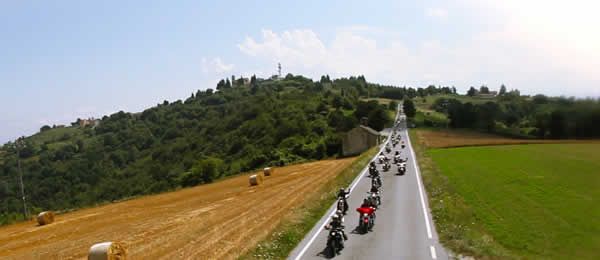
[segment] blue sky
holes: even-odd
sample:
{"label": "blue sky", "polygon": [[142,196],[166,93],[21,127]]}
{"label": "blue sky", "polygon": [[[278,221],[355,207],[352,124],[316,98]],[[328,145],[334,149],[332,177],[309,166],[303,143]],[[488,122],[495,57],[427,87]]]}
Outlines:
{"label": "blue sky", "polygon": [[593,12],[600,7],[595,1],[576,0],[567,2],[466,0],[446,1],[291,1],[213,1],[218,3],[197,1],[5,1],[0,3],[0,110],[0,143],[34,133],[44,124],[67,124],[79,117],[100,117],[120,110],[137,112],[166,100],[184,99],[198,89],[214,88],[218,79],[235,75],[267,77],[276,72],[277,61],[282,63],[284,73],[302,74],[316,78],[325,73],[336,77],[363,74],[372,82],[420,87],[430,84],[454,85],[461,91],[484,84],[494,89],[503,83],[526,94],[540,93],[581,97],[600,96],[600,33],[600,19]]}

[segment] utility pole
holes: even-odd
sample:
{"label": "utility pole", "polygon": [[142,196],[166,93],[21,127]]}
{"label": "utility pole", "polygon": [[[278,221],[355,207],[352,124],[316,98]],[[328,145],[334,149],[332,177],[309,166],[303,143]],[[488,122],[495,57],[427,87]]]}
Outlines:
{"label": "utility pole", "polygon": [[20,155],[21,145],[22,147],[24,138],[22,137],[17,139],[16,143],[17,157],[17,164],[19,175],[20,185],[23,204],[23,208],[24,220],[28,219],[29,215],[26,204],[26,199],[24,189],[23,176],[22,167],[21,169]]}

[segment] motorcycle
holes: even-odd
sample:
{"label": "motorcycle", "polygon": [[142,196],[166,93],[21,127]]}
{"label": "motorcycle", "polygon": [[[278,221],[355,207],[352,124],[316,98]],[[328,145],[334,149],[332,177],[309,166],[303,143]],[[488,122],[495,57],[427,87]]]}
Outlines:
{"label": "motorcycle", "polygon": [[327,242],[327,251],[328,257],[333,257],[338,254],[340,254],[340,251],[344,248],[342,234],[340,230],[336,229],[332,229],[329,233],[328,239]]}
{"label": "motorcycle", "polygon": [[391,166],[387,161],[383,166],[383,171],[386,172],[390,170]]}
{"label": "motorcycle", "polygon": [[378,174],[378,171],[375,166],[369,166],[369,175],[371,178],[377,176],[378,176],[379,172]]}
{"label": "motorcycle", "polygon": [[[359,221],[359,225],[358,230],[361,234],[365,234],[372,229],[374,225],[374,221],[373,216],[370,215],[366,213],[362,213],[360,216]],[[373,211],[372,215],[376,214]]]}
{"label": "motorcycle", "polygon": [[398,165],[398,171],[397,175],[404,175],[406,171],[406,165],[405,167],[404,163],[402,163]]}
{"label": "motorcycle", "polygon": [[374,205],[377,205],[378,208],[381,204],[381,197],[379,193],[380,192],[369,192],[370,196],[371,195],[370,197]]}
{"label": "motorcycle", "polygon": [[337,210],[341,211],[344,214],[342,215],[346,215],[348,209],[347,206],[345,199],[340,197],[338,200],[337,205]]}

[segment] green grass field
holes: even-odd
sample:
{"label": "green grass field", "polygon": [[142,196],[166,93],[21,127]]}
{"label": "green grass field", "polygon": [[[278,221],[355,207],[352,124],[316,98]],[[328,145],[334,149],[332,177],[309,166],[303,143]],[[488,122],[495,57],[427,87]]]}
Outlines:
{"label": "green grass field", "polygon": [[474,97],[463,95],[456,95],[440,94],[435,95],[427,96],[424,98],[419,97],[414,99],[415,105],[416,107],[421,109],[426,110],[430,109],[431,105],[439,98],[451,98],[456,99],[464,103],[469,102],[476,104],[481,104],[485,103],[489,101],[498,101],[494,98]]}
{"label": "green grass field", "polygon": [[448,186],[463,199],[473,216],[473,224],[484,229],[483,233],[490,235],[494,241],[507,250],[512,257],[532,259],[600,259],[600,207],[596,201],[600,196],[600,144],[543,144],[539,145],[515,145],[442,149],[433,149],[426,152],[448,181]]}

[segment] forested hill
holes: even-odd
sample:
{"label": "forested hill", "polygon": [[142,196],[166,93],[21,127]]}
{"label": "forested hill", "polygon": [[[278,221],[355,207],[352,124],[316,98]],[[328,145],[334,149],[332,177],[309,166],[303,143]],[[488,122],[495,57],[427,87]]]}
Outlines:
{"label": "forested hill", "polygon": [[[367,83],[363,76],[331,81],[328,76],[316,82],[301,76],[289,75],[280,80],[258,80],[254,77],[249,81],[220,81],[215,92],[211,89],[196,92],[184,101],[165,102],[140,113],[118,112],[86,126],[80,126],[80,120],[67,127],[43,127],[39,133],[24,139],[20,155],[28,204],[31,213],[49,209],[54,210],[71,209],[143,194],[153,193],[210,182],[221,177],[255,169],[268,165],[282,165],[294,162],[339,156],[341,148],[341,134],[357,125],[361,118],[367,117],[370,126],[380,131],[390,120],[391,110],[395,105],[386,106],[378,105],[376,101],[364,102],[360,99],[369,95],[401,98],[405,95],[416,96],[415,89],[385,87]],[[18,182],[17,151],[14,143],[7,143],[0,150],[0,224],[19,219],[23,210]],[[429,90],[439,92],[443,90],[434,88]]]}

